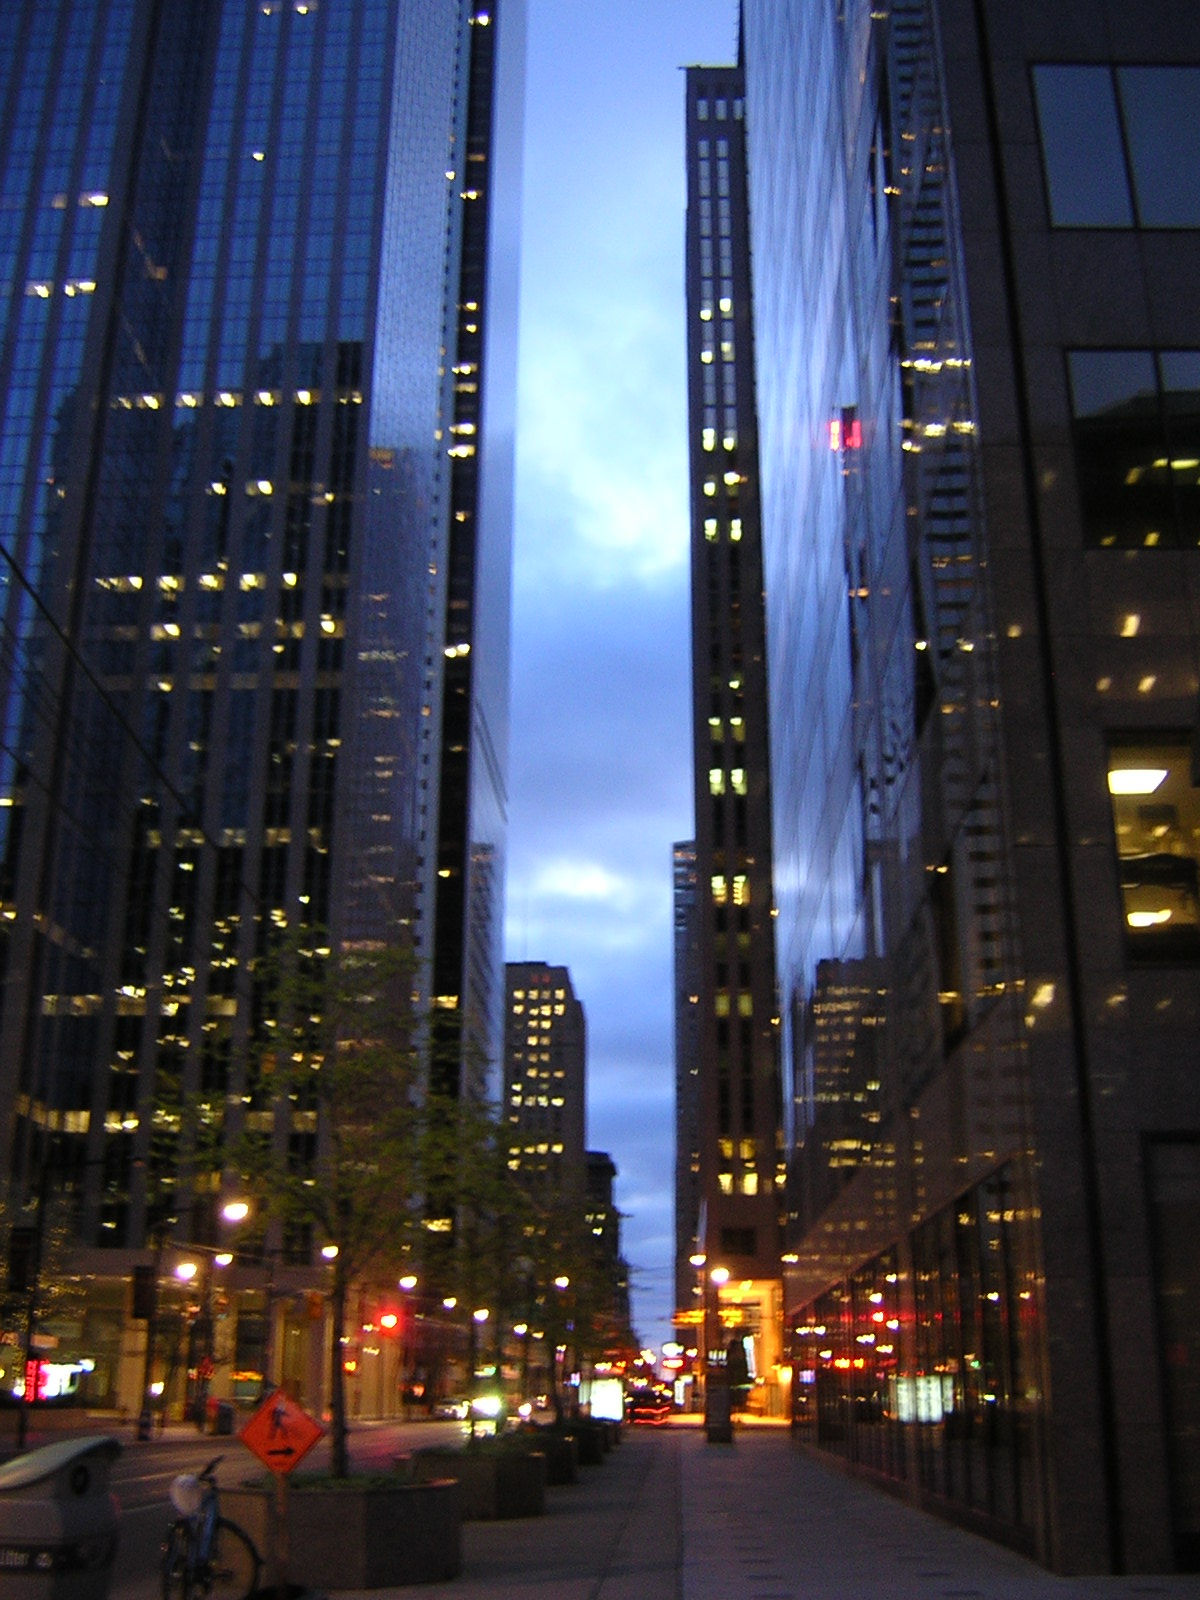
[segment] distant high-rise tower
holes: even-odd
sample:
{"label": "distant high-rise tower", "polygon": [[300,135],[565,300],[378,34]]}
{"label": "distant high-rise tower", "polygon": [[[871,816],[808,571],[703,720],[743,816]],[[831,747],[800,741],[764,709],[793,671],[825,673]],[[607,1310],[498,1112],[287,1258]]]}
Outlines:
{"label": "distant high-rise tower", "polygon": [[686,139],[688,198],[686,237],[687,333],[690,440],[697,993],[699,1209],[696,1219],[681,1219],[679,1233],[691,1228],[706,1262],[706,1300],[713,1299],[710,1335],[718,1333],[712,1273],[722,1268],[737,1285],[738,1309],[722,1309],[723,1324],[754,1338],[756,1370],[770,1384],[778,1376],[783,1166],[771,899],[771,818],[754,351],[746,184],[744,92],[739,69],[693,67],[687,71]]}
{"label": "distant high-rise tower", "polygon": [[675,1123],[675,1242],[674,1277],[676,1314],[696,1310],[698,1279],[692,1259],[699,1249],[698,1233],[700,1212],[699,1092],[699,985],[695,845],[689,841],[673,845]]}
{"label": "distant high-rise tower", "polygon": [[588,1151],[586,1157],[586,1221],[590,1235],[599,1284],[608,1289],[607,1303],[601,1294],[597,1308],[605,1323],[613,1354],[625,1353],[636,1344],[632,1330],[628,1267],[621,1253],[621,1216],[614,1199],[614,1186],[617,1175],[617,1167],[608,1152]]}
{"label": "distant high-rise tower", "polygon": [[567,968],[534,962],[509,963],[506,968],[507,1007],[505,1031],[503,1125],[507,1132],[510,1169],[517,1173],[533,1195],[542,1200],[562,1199],[571,1203],[581,1219],[587,1176],[585,1141],[586,1027],[583,1006],[575,996]]}
{"label": "distant high-rise tower", "polygon": [[[44,1170],[75,1194],[84,1238],[111,1251],[145,1246],[148,1179],[171,1190],[184,1237],[213,1240],[221,1174],[242,1119],[274,1115],[275,1091],[253,1071],[250,969],[268,930],[313,925],[342,945],[412,942],[427,991],[454,1004],[497,1060],[509,537],[507,524],[522,27],[521,2],[355,0],[247,5],[241,0],[33,0],[6,6],[0,54],[0,546],[0,901],[5,981],[0,999],[0,1139],[26,1192]],[[281,1131],[300,1162],[314,1159],[320,1135],[300,1116]],[[106,1351],[92,1393],[115,1384],[119,1351]]]}

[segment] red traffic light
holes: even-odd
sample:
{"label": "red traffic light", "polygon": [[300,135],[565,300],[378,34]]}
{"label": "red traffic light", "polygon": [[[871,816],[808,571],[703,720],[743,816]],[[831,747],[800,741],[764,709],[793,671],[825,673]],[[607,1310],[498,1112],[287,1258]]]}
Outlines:
{"label": "red traffic light", "polygon": [[400,1320],[398,1312],[391,1310],[385,1310],[379,1316],[379,1326],[385,1334],[395,1333],[399,1326]]}

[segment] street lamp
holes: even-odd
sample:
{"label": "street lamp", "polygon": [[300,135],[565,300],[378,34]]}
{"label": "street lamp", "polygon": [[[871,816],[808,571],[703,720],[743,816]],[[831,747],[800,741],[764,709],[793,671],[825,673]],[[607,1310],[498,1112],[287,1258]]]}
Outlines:
{"label": "street lamp", "polygon": [[[704,1299],[706,1361],[705,1382],[705,1423],[708,1442],[728,1442],[732,1439],[731,1395],[728,1370],[719,1364],[719,1353],[723,1348],[720,1315],[720,1290],[729,1280],[731,1275],[728,1268],[719,1265],[708,1270]],[[709,1336],[710,1298],[716,1315],[716,1344]],[[718,1360],[714,1361],[714,1354],[718,1354]]]}

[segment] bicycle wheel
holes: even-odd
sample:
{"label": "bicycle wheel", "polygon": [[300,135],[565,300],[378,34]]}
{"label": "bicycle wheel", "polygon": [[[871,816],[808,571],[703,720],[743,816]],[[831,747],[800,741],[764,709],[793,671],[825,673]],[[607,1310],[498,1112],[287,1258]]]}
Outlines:
{"label": "bicycle wheel", "polygon": [[260,1559],[252,1542],[239,1526],[224,1518],[218,1518],[214,1528],[212,1547],[208,1568],[207,1592],[218,1600],[245,1600],[258,1586]]}
{"label": "bicycle wheel", "polygon": [[161,1587],[163,1600],[190,1600],[191,1578],[188,1558],[190,1542],[190,1531],[186,1523],[181,1520],[170,1525],[164,1546],[161,1568]]}

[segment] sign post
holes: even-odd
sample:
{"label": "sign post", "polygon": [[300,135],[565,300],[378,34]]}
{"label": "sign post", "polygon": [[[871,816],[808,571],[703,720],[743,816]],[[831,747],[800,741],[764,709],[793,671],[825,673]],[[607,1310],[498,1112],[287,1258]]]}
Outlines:
{"label": "sign post", "polygon": [[288,1555],[288,1475],[324,1434],[324,1428],[282,1390],[277,1390],[265,1399],[251,1416],[238,1437],[274,1475],[274,1517],[270,1519],[271,1535],[268,1552],[269,1586],[272,1567],[274,1585],[281,1600],[286,1596]]}

